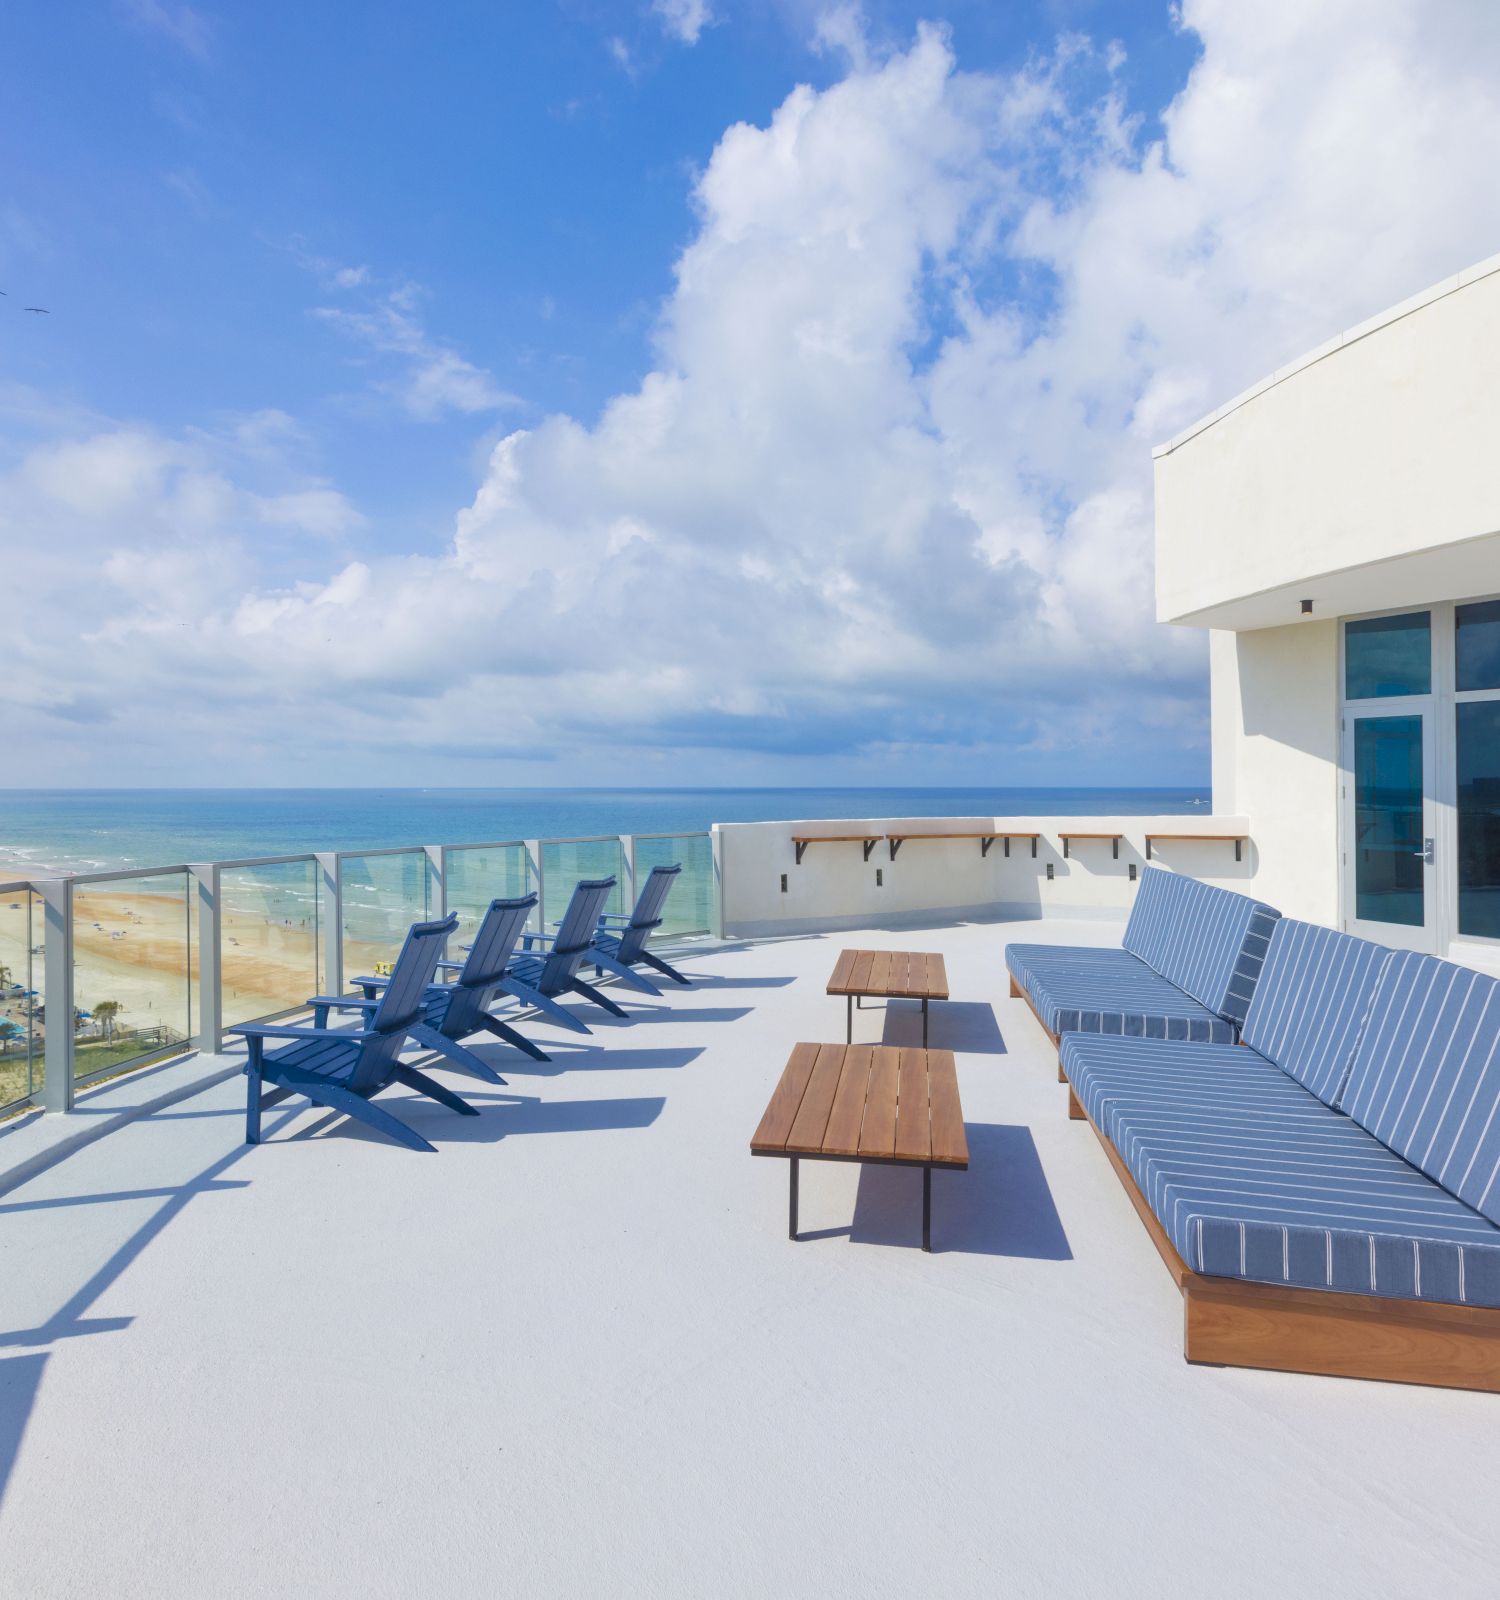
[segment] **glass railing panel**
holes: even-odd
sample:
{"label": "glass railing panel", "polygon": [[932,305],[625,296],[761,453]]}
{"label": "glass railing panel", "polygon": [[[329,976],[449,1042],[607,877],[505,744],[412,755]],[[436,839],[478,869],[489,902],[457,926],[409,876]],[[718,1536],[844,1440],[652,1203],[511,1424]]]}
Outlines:
{"label": "glass railing panel", "polygon": [[43,906],[41,898],[24,889],[0,890],[0,1112],[40,1093],[43,1083]]}
{"label": "glass railing panel", "polygon": [[637,890],[643,886],[651,869],[659,865],[681,864],[682,870],[674,882],[663,909],[662,935],[705,933],[713,927],[713,866],[711,837],[706,833],[659,838],[637,837],[635,844]]}
{"label": "glass railing panel", "polygon": [[616,913],[627,910],[628,881],[625,853],[617,837],[602,839],[563,840],[543,841],[540,845],[544,891],[543,913],[547,932],[563,916],[577,882],[582,879],[596,879],[613,876],[617,882],[605,909]]}
{"label": "glass railing panel", "polygon": [[373,972],[396,959],[411,923],[430,918],[437,903],[435,880],[425,851],[421,849],[380,854],[341,856],[343,964],[346,982],[359,975]]}
{"label": "glass railing panel", "polygon": [[448,911],[458,913],[460,921],[455,945],[472,940],[489,902],[497,898],[519,898],[534,889],[528,852],[522,843],[487,846],[452,847],[444,851]]}
{"label": "glass railing panel", "polygon": [[220,874],[221,1004],[225,1026],[272,1016],[299,1007],[322,990],[322,960],[321,869],[314,859],[223,868]]}
{"label": "glass railing panel", "polygon": [[193,985],[196,974],[194,915],[196,900],[186,871],[125,875],[75,884],[73,894],[75,1080],[83,1080],[184,1049],[193,1031]]}

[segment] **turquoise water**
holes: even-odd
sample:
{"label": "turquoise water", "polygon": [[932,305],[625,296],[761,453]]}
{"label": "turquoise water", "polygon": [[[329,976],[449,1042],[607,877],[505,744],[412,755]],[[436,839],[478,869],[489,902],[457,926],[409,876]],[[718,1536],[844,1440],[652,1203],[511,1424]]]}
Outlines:
{"label": "turquoise water", "polygon": [[974,815],[1144,815],[1206,809],[1208,786],[1199,790],[993,787],[679,789],[0,790],[0,871],[24,877],[47,867],[68,871],[143,868],[181,862],[412,845],[627,833],[696,832],[718,822],[851,817]]}

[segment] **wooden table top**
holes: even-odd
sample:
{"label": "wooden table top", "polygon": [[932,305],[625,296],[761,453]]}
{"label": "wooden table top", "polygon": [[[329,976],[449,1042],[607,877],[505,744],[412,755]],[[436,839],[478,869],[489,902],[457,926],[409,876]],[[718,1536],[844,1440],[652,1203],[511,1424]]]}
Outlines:
{"label": "wooden table top", "polygon": [[950,1051],[885,1046],[800,1043],[796,1045],[751,1142],[751,1152],[761,1155],[829,1157],[957,1168],[968,1167],[968,1151],[953,1055]]}
{"label": "wooden table top", "polygon": [[944,959],[941,954],[907,952],[844,950],[839,957],[826,989],[827,994],[947,1000],[949,995]]}

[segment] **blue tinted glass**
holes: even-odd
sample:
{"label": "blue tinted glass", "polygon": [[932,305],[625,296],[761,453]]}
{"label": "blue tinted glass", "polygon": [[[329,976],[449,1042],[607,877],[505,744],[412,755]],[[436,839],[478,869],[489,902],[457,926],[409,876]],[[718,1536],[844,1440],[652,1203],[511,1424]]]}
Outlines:
{"label": "blue tinted glass", "polygon": [[1460,933],[1500,939],[1500,701],[1466,703],[1457,707],[1458,906],[1458,924]]}
{"label": "blue tinted glass", "polygon": [[1456,680],[1458,690],[1500,689],[1500,599],[1457,606],[1456,611]]}
{"label": "blue tinted glass", "polygon": [[1430,692],[1431,682],[1429,613],[1422,612],[1348,622],[1345,631],[1345,696],[1351,700]]}
{"label": "blue tinted glass", "polygon": [[1355,722],[1353,775],[1356,915],[1360,920],[1421,927],[1424,922],[1423,834],[1423,765],[1421,716],[1363,718]]}

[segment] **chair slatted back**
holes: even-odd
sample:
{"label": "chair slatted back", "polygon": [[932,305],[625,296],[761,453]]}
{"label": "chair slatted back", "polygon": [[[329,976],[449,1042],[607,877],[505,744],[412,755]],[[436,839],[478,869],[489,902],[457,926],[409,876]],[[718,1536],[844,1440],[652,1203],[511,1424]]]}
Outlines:
{"label": "chair slatted back", "polygon": [[456,982],[439,991],[443,998],[438,1025],[450,1037],[458,1039],[474,1032],[513,956],[521,934],[538,897],[533,893],[519,898],[497,898],[490,903]]}
{"label": "chair slatted back", "polygon": [[448,938],[458,926],[457,914],[450,914],[446,919],[415,923],[411,926],[370,1022],[370,1030],[384,1033],[404,1029],[421,1014],[424,992],[433,979]]}
{"label": "chair slatted back", "polygon": [[668,895],[681,869],[681,863],[653,867],[639,895],[628,926],[622,935],[617,953],[620,960],[628,963],[638,957],[653,931],[661,925],[663,909]]}
{"label": "chair slatted back", "polygon": [[612,876],[605,879],[579,881],[543,965],[537,985],[543,995],[554,995],[575,973],[584,955],[590,948],[599,919],[616,884],[616,879]]}

